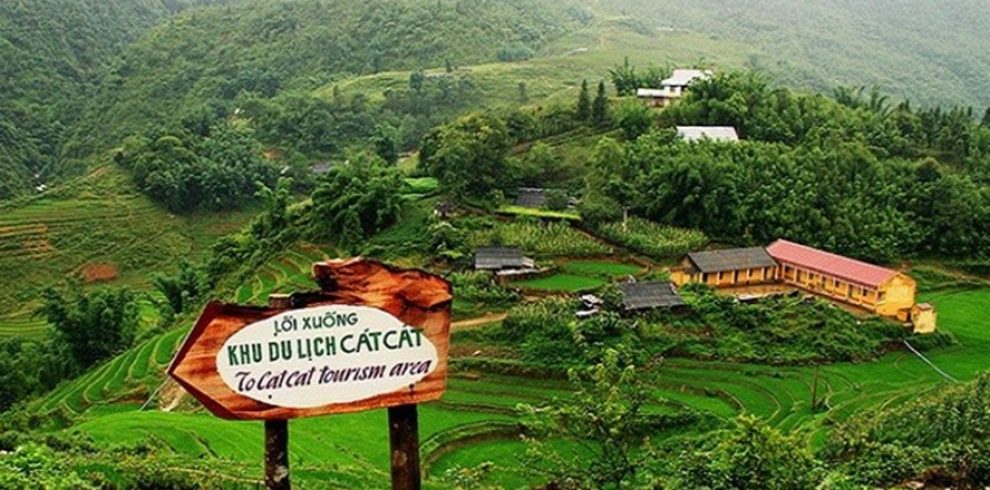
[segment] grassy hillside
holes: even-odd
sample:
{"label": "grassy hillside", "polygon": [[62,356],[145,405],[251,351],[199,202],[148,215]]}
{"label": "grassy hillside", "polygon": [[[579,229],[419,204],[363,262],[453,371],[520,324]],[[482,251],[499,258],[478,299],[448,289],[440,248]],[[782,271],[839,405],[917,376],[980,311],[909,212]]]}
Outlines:
{"label": "grassy hillside", "polygon": [[203,254],[215,238],[236,231],[251,218],[251,211],[228,213],[203,213],[180,217],[165,212],[136,190],[127,175],[112,166],[104,166],[41,195],[0,204],[0,268],[3,272],[0,296],[0,336],[39,334],[45,323],[31,315],[38,305],[39,293],[45,287],[73,279],[92,285],[115,284],[146,286],[153,272],[171,269],[180,258],[195,259]]}
{"label": "grassy hillside", "polygon": [[877,85],[898,97],[910,99],[918,105],[953,104],[973,105],[981,110],[990,104],[990,55],[984,47],[990,42],[990,34],[984,26],[990,24],[990,11],[981,0],[966,0],[948,3],[890,0],[863,2],[852,0],[621,0],[610,4],[617,10],[649,27],[661,31],[685,31],[704,35],[721,46],[734,45],[747,51],[747,65],[769,71],[785,84],[829,91],[837,85]]}

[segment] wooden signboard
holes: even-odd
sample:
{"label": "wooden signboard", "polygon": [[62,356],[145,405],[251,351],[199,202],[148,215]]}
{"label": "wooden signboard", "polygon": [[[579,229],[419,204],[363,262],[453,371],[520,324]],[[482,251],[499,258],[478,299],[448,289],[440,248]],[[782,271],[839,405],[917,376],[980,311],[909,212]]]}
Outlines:
{"label": "wooden signboard", "polygon": [[321,290],[290,295],[286,305],[262,307],[241,306],[214,302],[208,304],[168,369],[168,374],[217,416],[230,419],[278,420],[415,404],[438,399],[445,389],[450,324],[451,286],[445,279],[419,270],[401,270],[373,260],[355,259],[314,264],[314,276]]}

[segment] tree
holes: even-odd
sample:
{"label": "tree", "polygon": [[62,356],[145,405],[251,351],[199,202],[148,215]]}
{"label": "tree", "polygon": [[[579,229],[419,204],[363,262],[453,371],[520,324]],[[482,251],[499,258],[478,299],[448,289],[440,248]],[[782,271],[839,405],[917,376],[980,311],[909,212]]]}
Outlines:
{"label": "tree", "polygon": [[630,141],[634,140],[649,130],[653,123],[653,115],[649,108],[635,101],[629,101],[620,105],[618,112],[617,119],[618,126],[622,129],[625,139]]}
{"label": "tree", "polygon": [[377,126],[374,134],[372,140],[375,152],[384,162],[390,165],[394,165],[398,161],[399,155],[398,144],[398,133],[395,128],[385,122]]}
{"label": "tree", "polygon": [[623,96],[633,95],[638,87],[638,78],[636,75],[634,67],[630,65],[628,57],[625,57],[623,64],[608,70],[610,77],[618,95]]}
{"label": "tree", "polygon": [[713,490],[744,490],[757,488],[771,490],[812,490],[816,488],[823,475],[807,444],[799,435],[787,436],[754,417],[744,415],[737,419],[733,428],[721,437],[713,438],[716,442],[686,454],[677,464],[678,471],[670,488],[703,488]]}
{"label": "tree", "polygon": [[175,275],[156,274],[152,275],[152,282],[155,286],[165,297],[174,313],[181,313],[188,307],[191,302],[197,300],[209,290],[209,281],[204,271],[184,259],[179,262],[178,270]]}
{"label": "tree", "polygon": [[311,195],[312,203],[309,213],[310,232],[314,239],[333,240],[345,247],[354,247],[362,241],[396,222],[401,211],[403,203],[401,192],[404,184],[399,170],[392,166],[388,166],[376,157],[362,153],[351,156],[348,163],[335,166]]}
{"label": "tree", "polygon": [[519,102],[524,103],[528,102],[529,99],[527,91],[527,86],[524,81],[520,81],[517,86],[517,90],[518,98]]}
{"label": "tree", "polygon": [[623,362],[619,350],[608,349],[599,363],[589,367],[569,370],[569,377],[575,389],[573,398],[559,399],[544,407],[521,406],[529,433],[552,439],[566,439],[580,444],[584,450],[563,455],[551,447],[532,438],[528,440],[527,458],[533,461],[532,468],[561,489],[604,489],[639,488],[650,479],[656,456],[649,440],[650,434],[661,429],[661,424],[644,409],[648,403],[655,402],[649,389],[639,381],[635,367]]}
{"label": "tree", "polygon": [[470,196],[479,197],[487,197],[507,179],[506,159],[511,143],[505,123],[499,118],[489,113],[476,113],[462,117],[432,133],[423,141],[423,147],[430,149],[425,155],[421,153],[421,158],[428,172],[439,180],[444,189],[456,198],[463,199]]}
{"label": "tree", "polygon": [[591,103],[587,80],[582,80],[576,108],[576,118],[581,121],[587,121],[591,116]]}
{"label": "tree", "polygon": [[988,107],[985,112],[981,122],[981,125],[985,127],[990,128],[990,107]]}
{"label": "tree", "polygon": [[600,81],[598,85],[597,93],[592,105],[592,121],[597,125],[603,125],[607,123],[609,119],[608,108],[608,101],[604,81]]}
{"label": "tree", "polygon": [[414,91],[418,93],[422,91],[426,77],[422,70],[415,70],[410,74],[409,83],[409,88]]}
{"label": "tree", "polygon": [[135,294],[126,289],[102,289],[87,293],[82,292],[81,287],[77,285],[65,292],[50,288],[43,292],[44,303],[40,311],[53,326],[59,337],[67,343],[74,359],[81,367],[86,368],[121,351],[130,346],[135,336],[139,320],[137,300]]}

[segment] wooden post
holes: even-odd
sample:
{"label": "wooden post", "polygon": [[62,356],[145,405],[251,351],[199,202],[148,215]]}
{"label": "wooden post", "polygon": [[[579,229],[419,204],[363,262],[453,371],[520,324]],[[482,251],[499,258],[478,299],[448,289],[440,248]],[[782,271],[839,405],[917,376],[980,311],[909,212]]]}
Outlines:
{"label": "wooden post", "polygon": [[265,420],[265,485],[268,490],[290,490],[288,447],[288,420]]}
{"label": "wooden post", "polygon": [[[266,420],[264,424],[265,430],[264,479],[267,490],[290,490],[288,439],[288,420]],[[290,296],[285,294],[270,294],[268,301],[271,308],[288,308],[290,304]]]}
{"label": "wooden post", "polygon": [[388,408],[388,414],[390,437],[392,485],[392,490],[421,490],[421,482],[419,452],[417,404],[408,404]]}

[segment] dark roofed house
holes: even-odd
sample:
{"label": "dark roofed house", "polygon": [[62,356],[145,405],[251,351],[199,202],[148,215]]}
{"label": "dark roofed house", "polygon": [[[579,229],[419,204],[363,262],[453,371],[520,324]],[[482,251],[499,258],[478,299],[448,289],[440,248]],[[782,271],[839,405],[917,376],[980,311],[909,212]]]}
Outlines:
{"label": "dark roofed house", "polygon": [[687,306],[677,292],[673,284],[669,282],[651,281],[652,282],[630,283],[619,284],[619,288],[623,296],[623,306],[626,312],[640,311],[659,308],[672,309]]}
{"label": "dark roofed house", "polygon": [[477,249],[475,256],[475,269],[496,271],[518,269],[533,269],[534,265],[534,261],[524,256],[522,250],[518,248],[504,247],[484,247]]}
{"label": "dark roofed house", "polygon": [[672,269],[671,279],[678,285],[694,282],[703,283],[716,287],[728,287],[775,282],[777,278],[777,262],[761,247],[742,248],[697,252],[690,253],[683,258],[680,265]]}
{"label": "dark roofed house", "polygon": [[520,188],[514,203],[517,206],[536,209],[544,207],[547,201],[547,197],[544,189],[538,188]]}

